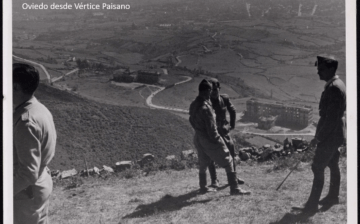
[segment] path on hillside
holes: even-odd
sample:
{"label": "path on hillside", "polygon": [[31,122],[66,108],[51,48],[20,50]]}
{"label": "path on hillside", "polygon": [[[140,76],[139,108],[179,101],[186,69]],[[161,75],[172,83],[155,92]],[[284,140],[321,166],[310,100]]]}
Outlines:
{"label": "path on hillside", "polygon": [[175,66],[176,67],[182,62],[180,58],[182,56],[177,56],[175,57],[177,61],[177,62]]}
{"label": "path on hillside", "polygon": [[[180,112],[188,114],[189,111],[187,110],[176,108],[167,107],[163,106],[155,105],[152,102],[153,97],[157,94],[165,89],[165,87],[160,87],[152,85],[151,86],[159,88],[159,89],[151,93],[150,96],[146,99],[146,103],[149,107],[157,109],[162,109],[172,111]],[[44,72],[47,76],[49,82],[51,81],[50,80],[53,82],[57,81],[63,77],[71,74],[79,70],[75,69],[67,73],[63,76],[58,77],[51,80],[50,76],[45,67],[41,64],[25,59],[13,55],[16,59],[25,61],[36,65],[43,69]],[[246,134],[250,134],[266,136],[275,136],[294,135],[314,136],[314,133],[259,133],[253,132],[243,131],[240,133]],[[174,86],[182,84],[190,81],[192,78],[188,76],[183,76],[187,78],[186,80],[181,81],[174,84]]]}
{"label": "path on hillside", "polygon": [[41,64],[33,61],[18,57],[18,56],[13,55],[13,57],[19,60],[21,60],[38,66],[43,70],[47,77],[47,80],[50,82],[55,82],[66,76],[67,76],[73,73],[78,71],[79,70],[78,68],[74,69],[67,73],[59,77],[54,77],[56,78],[51,79],[50,75],[45,67]]}
{"label": "path on hillside", "polygon": [[[162,106],[154,105],[152,102],[153,97],[158,93],[164,90],[166,88],[164,87],[158,87],[159,89],[151,93],[149,97],[146,99],[146,103],[149,107],[159,109],[163,109],[173,111],[185,113],[188,113],[188,110],[181,109],[177,108],[166,107]],[[188,76],[183,76],[187,78],[186,80],[181,81],[174,84],[174,86],[185,83],[191,80],[192,80],[192,78]]]}
{"label": "path on hillside", "polygon": [[36,65],[40,67],[44,72],[47,77],[48,82],[50,82],[51,78],[48,72],[44,66],[43,65],[36,62],[21,58],[17,56],[13,55],[11,55],[15,58],[19,60],[20,60]]}
{"label": "path on hillside", "polygon": [[73,73],[78,71],[80,69],[77,68],[73,70],[72,70],[69,72],[59,77],[54,78],[51,80],[53,83],[63,78],[64,77],[65,77]]}

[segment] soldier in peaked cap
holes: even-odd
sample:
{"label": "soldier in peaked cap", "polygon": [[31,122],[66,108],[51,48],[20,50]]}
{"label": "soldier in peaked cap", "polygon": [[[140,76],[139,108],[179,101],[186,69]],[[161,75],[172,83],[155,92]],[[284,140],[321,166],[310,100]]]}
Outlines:
{"label": "soldier in peaked cap", "polygon": [[[231,102],[227,94],[219,94],[220,88],[220,84],[218,80],[214,78],[210,79],[210,81],[212,84],[212,90],[210,98],[214,112],[215,110],[217,128],[218,132],[223,139],[226,145],[229,150],[233,160],[234,171],[236,171],[236,166],[234,158],[235,158],[235,146],[233,140],[229,134],[229,132],[235,128],[236,115],[236,111],[234,106]],[[211,184],[212,187],[219,187],[219,182],[217,179],[216,169],[213,161],[209,166],[209,171],[211,178],[212,183]],[[237,178],[238,184],[244,184],[244,180]],[[228,110],[230,117],[230,122],[226,119],[226,114]]]}
{"label": "soldier in peaked cap", "polygon": [[198,151],[199,169],[199,178],[200,192],[205,193],[211,190],[207,186],[206,170],[212,160],[225,169],[230,187],[230,195],[237,195],[250,194],[250,192],[242,190],[238,185],[236,177],[236,173],[233,166],[232,157],[226,145],[217,130],[215,116],[211,105],[210,96],[212,89],[212,85],[209,81],[204,79],[199,85],[199,94],[195,100],[191,103],[189,111],[190,116],[189,120],[195,131],[194,144]]}
{"label": "soldier in peaked cap", "polygon": [[[346,109],[346,89],[345,85],[339,77],[335,74],[338,66],[338,62],[333,56],[318,56],[315,65],[317,67],[319,78],[326,82],[320,99],[319,110],[320,119],[318,123],[315,136],[309,145],[313,146],[317,145],[314,158],[313,159],[312,170],[314,174],[314,178],[311,192],[307,201],[303,207],[294,207],[294,209],[301,209],[303,212],[314,213],[318,212],[318,204],[325,206],[331,206],[339,203],[339,199],[340,181],[341,177],[338,163],[340,154],[338,149],[345,141],[346,137],[345,116],[344,116]],[[320,199],[324,183],[324,171],[327,166],[330,168],[330,188],[327,196],[321,200]]]}
{"label": "soldier in peaked cap", "polygon": [[34,67],[26,64],[16,63],[13,66],[13,106],[15,107],[13,115],[13,155],[14,180],[13,184],[14,200],[14,223],[19,224],[27,223],[28,224],[48,223],[48,206],[53,184],[47,165],[52,159],[54,155],[57,136],[52,116],[48,109],[35,98],[34,93],[38,86],[39,82],[39,73]]}

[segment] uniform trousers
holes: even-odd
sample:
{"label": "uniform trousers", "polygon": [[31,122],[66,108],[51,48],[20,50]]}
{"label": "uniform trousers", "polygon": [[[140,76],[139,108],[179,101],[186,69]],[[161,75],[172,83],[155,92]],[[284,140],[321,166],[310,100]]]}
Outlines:
{"label": "uniform trousers", "polygon": [[35,184],[31,186],[32,188],[33,198],[29,198],[29,197],[24,190],[20,192],[14,196],[14,224],[48,224],[48,216],[49,198],[53,188],[53,184],[51,176],[47,171],[47,169],[45,169],[40,176],[38,180]]}
{"label": "uniform trousers", "polygon": [[330,182],[329,197],[339,197],[340,182],[341,178],[339,166],[339,161],[340,153],[338,149],[341,145],[340,141],[329,141],[327,142],[322,142],[318,143],[314,158],[313,160],[312,169],[314,176],[313,184],[310,196],[307,202],[316,207],[318,203],[321,196],[322,191],[324,184],[324,172],[326,167],[330,167]]}
{"label": "uniform trousers", "polygon": [[195,132],[194,140],[194,144],[198,152],[199,169],[199,173],[206,173],[206,170],[212,161],[215,161],[219,166],[224,168],[227,173],[234,172],[233,164],[233,160],[231,155],[222,138],[220,137],[219,141],[213,142],[209,140],[201,134]]}

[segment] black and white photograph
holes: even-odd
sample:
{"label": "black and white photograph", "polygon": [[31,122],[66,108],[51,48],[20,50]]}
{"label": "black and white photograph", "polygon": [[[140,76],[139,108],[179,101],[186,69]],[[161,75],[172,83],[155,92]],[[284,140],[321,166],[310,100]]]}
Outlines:
{"label": "black and white photograph", "polygon": [[357,223],[357,134],[356,7],[356,2],[351,0],[83,0],[15,0],[5,3],[3,37],[3,141],[4,166],[3,171],[4,223],[29,224],[122,224],[130,223],[201,224],[215,223],[270,224],[322,223],[327,224]]}

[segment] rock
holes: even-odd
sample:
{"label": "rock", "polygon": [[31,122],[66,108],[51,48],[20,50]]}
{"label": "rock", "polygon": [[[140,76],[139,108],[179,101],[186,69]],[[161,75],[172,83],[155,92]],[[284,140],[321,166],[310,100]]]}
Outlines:
{"label": "rock", "polygon": [[236,161],[234,162],[238,162],[241,161],[241,160],[238,155],[235,155],[233,159]]}
{"label": "rock", "polygon": [[285,150],[286,150],[292,147],[292,143],[290,142],[288,138],[287,137],[284,141],[283,145]]}
{"label": "rock", "polygon": [[92,167],[94,168],[91,168],[87,170],[85,169],[80,172],[80,176],[87,176],[88,174],[91,175],[100,175],[100,169],[96,167]]}
{"label": "rock", "polygon": [[170,155],[166,157],[166,160],[171,161],[171,160],[175,160],[176,159],[175,155]]}
{"label": "rock", "polygon": [[192,157],[193,158],[197,158],[197,154],[191,149],[189,150],[182,151],[181,155],[181,159],[184,160]]}
{"label": "rock", "polygon": [[74,169],[70,170],[64,171],[61,173],[61,178],[63,179],[73,176],[77,175],[78,172]]}
{"label": "rock", "polygon": [[92,174],[95,175],[95,174],[99,175],[100,173],[100,169],[96,167],[95,166],[92,170]]}
{"label": "rock", "polygon": [[277,157],[280,157],[281,155],[280,151],[276,151],[274,150],[272,154],[272,157],[273,159]]}
{"label": "rock", "polygon": [[147,164],[153,161],[154,161],[155,156],[153,154],[147,153],[145,154],[144,154],[142,159],[137,161],[138,164],[142,167]]}
{"label": "rock", "polygon": [[260,157],[261,161],[265,161],[272,158],[273,149],[271,148],[265,148],[261,154]]}
{"label": "rock", "polygon": [[297,149],[301,148],[301,144],[302,144],[304,140],[301,138],[292,138],[292,144],[295,149]]}
{"label": "rock", "polygon": [[116,169],[117,171],[121,171],[126,169],[130,169],[133,165],[133,162],[131,161],[123,161],[119,162],[116,162]]}
{"label": "rock", "polygon": [[241,148],[239,151],[251,153],[252,153],[256,150],[252,147],[247,147],[245,148]]}
{"label": "rock", "polygon": [[153,161],[155,157],[153,154],[147,153],[143,155],[142,161]]}
{"label": "rock", "polygon": [[277,143],[278,144],[275,144],[273,149],[275,152],[279,152],[283,151],[284,147]]}
{"label": "rock", "polygon": [[103,165],[102,171],[105,171],[109,173],[114,173],[114,172],[113,168]]}
{"label": "rock", "polygon": [[55,178],[59,177],[60,173],[60,171],[58,170],[53,170],[55,171],[51,171],[51,177],[57,177]]}
{"label": "rock", "polygon": [[240,159],[244,161],[248,160],[251,156],[251,154],[247,152],[243,151],[239,151],[239,155]]}

